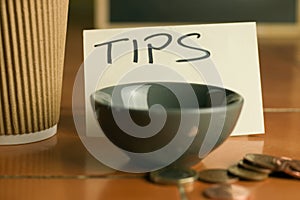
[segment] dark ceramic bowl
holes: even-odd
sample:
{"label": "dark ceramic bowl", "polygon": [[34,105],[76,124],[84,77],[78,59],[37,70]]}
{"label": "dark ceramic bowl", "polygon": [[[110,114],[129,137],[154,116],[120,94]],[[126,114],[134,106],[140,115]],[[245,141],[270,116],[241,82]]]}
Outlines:
{"label": "dark ceramic bowl", "polygon": [[[170,164],[181,167],[190,167],[198,162],[227,139],[235,126],[243,105],[243,98],[238,94],[230,90],[218,87],[198,84],[193,84],[174,82],[141,83],[127,84],[109,87],[97,91],[90,97],[99,123],[104,133],[111,142],[126,152],[143,153],[148,153],[158,151],[170,143],[171,151],[175,153],[169,156],[175,156],[180,155]],[[164,160],[154,158],[149,162],[164,162]],[[173,139],[178,141],[172,144]]]}

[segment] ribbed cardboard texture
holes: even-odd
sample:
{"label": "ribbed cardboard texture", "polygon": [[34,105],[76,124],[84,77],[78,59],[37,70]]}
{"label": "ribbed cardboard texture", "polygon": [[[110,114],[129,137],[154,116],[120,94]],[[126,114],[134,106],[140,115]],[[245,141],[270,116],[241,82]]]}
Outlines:
{"label": "ribbed cardboard texture", "polygon": [[0,135],[15,135],[27,133],[32,133],[48,129],[58,123],[60,112],[60,107],[65,46],[68,8],[68,0],[0,0],[0,48],[0,116]]}

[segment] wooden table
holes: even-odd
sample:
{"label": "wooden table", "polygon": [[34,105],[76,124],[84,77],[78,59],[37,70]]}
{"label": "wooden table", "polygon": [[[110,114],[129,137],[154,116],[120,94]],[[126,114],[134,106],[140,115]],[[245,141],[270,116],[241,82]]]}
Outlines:
{"label": "wooden table", "polygon": [[[90,199],[106,199],[110,200],[119,199],[137,200],[146,199],[169,199],[180,200],[180,195],[177,186],[165,186],[153,184],[147,180],[144,174],[130,174],[117,172],[106,167],[92,157],[83,146],[75,130],[71,109],[71,101],[73,82],[78,68],[82,61],[81,27],[70,26],[68,34],[61,115],[58,131],[57,135],[47,140],[27,145],[11,146],[0,146],[0,200],[7,200],[22,199],[26,200],[69,199],[75,200]],[[237,137],[232,137],[195,167],[198,170],[209,168],[225,168],[237,162],[247,153],[262,153],[280,156],[287,156],[300,160],[300,52],[296,41],[290,41],[260,40],[259,44],[263,92],[266,135],[260,135]],[[254,182],[240,181],[235,184],[244,186],[251,191],[251,199],[255,200],[276,199],[300,199],[300,180],[272,177],[262,182]],[[198,181],[186,190],[189,200],[206,199],[202,194],[203,190],[212,185]]]}

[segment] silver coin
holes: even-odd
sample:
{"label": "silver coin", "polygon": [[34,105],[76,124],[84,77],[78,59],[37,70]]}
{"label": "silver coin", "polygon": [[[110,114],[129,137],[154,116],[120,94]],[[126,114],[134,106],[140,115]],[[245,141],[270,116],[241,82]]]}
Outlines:
{"label": "silver coin", "polygon": [[283,172],[284,172],[285,169],[290,166],[289,164],[292,159],[287,157],[277,157],[279,158],[275,158],[273,161],[277,166],[277,167],[276,171]]}
{"label": "silver coin", "polygon": [[292,160],[290,161],[289,162],[289,163],[291,167],[292,168],[297,171],[300,172],[300,161],[298,160]]}
{"label": "silver coin", "polygon": [[272,155],[256,154],[246,154],[244,158],[244,160],[248,161],[249,162],[254,165],[265,168],[269,169],[273,171],[278,171],[279,166],[276,161],[277,159],[278,161],[279,157],[271,156]]}
{"label": "silver coin", "polygon": [[198,173],[198,179],[205,182],[212,183],[233,183],[239,180],[238,177],[230,175],[226,169],[206,169],[208,170],[203,170],[199,172]]}
{"label": "silver coin", "polygon": [[300,171],[298,170],[299,166],[299,165],[298,161],[290,159],[286,159],[282,158],[276,162],[280,165],[280,171],[290,176],[295,178],[300,179]]}
{"label": "silver coin", "polygon": [[300,171],[300,160],[296,160],[288,157],[280,157],[279,160],[275,161],[280,165],[284,165],[283,164],[285,161],[293,170]]}
{"label": "silver coin", "polygon": [[245,168],[238,167],[237,165],[234,165],[230,167],[229,166],[228,170],[230,173],[243,179],[255,181],[261,181],[266,179],[267,177],[268,179],[268,174],[257,172],[245,169]]}
{"label": "silver coin", "polygon": [[300,172],[298,171],[293,170],[289,168],[290,169],[285,169],[283,172],[295,178],[300,179]]}
{"label": "silver coin", "polygon": [[174,185],[190,183],[195,181],[196,179],[197,181],[198,176],[197,172],[194,170],[190,169],[178,168],[168,167],[160,170],[156,171],[150,173],[150,178],[153,182],[163,184],[174,184]]}
{"label": "silver coin", "polygon": [[273,171],[272,170],[265,168],[260,167],[256,165],[250,164],[242,160],[240,160],[238,164],[240,166],[243,168],[254,171],[262,173],[269,174]]}
{"label": "silver coin", "polygon": [[241,186],[226,184],[218,184],[220,185],[215,185],[204,190],[203,193],[206,197],[213,199],[222,200],[245,200],[249,198],[250,192],[249,190]]}
{"label": "silver coin", "polygon": [[286,165],[286,166],[282,171],[286,174],[290,176],[295,178],[300,179],[300,172],[293,169],[290,165]]}

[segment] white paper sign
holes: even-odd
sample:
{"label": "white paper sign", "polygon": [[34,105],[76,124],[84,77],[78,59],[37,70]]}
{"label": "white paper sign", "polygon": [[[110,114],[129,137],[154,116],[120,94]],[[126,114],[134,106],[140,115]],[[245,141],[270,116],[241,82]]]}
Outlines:
{"label": "white paper sign", "polygon": [[[239,135],[264,133],[264,125],[262,99],[256,28],[256,23],[246,22],[248,23],[232,23],[201,25],[175,26],[161,27],[95,30],[84,30],[85,86],[86,114],[86,125],[89,130],[98,125],[93,114],[90,102],[90,97],[92,92],[104,87],[118,84],[121,79],[126,81],[126,75],[143,67],[148,70],[140,76],[131,76],[133,79],[127,79],[128,82],[147,81],[157,80],[156,78],[162,79],[166,81],[172,81],[168,73],[155,71],[151,71],[151,66],[167,66],[183,77],[185,81],[196,83],[204,83],[223,87],[235,91],[244,97],[244,105],[236,127],[231,135]],[[197,61],[197,67],[204,68],[208,66],[215,69],[208,77],[208,73],[200,73],[196,70],[194,65]],[[96,82],[91,82],[91,77],[100,77]],[[92,55],[95,49],[99,50],[96,57]],[[101,69],[96,72],[95,68]]]}

